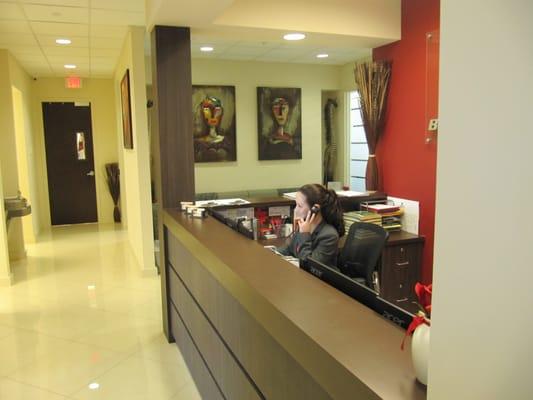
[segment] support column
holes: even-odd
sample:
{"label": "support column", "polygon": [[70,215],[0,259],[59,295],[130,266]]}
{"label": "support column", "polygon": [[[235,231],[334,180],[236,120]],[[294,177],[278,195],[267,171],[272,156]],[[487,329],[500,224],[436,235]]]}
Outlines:
{"label": "support column", "polygon": [[166,258],[165,253],[166,246],[162,220],[162,209],[179,207],[181,201],[193,201],[195,196],[194,173],[194,156],[192,130],[192,91],[190,37],[190,28],[179,27],[155,26],[151,34],[152,48],[152,77],[154,108],[152,130],[155,151],[154,158],[154,174],[156,185],[156,193],[159,210],[158,226],[160,245],[160,268],[161,274],[164,332],[168,339],[172,340],[168,327]]}

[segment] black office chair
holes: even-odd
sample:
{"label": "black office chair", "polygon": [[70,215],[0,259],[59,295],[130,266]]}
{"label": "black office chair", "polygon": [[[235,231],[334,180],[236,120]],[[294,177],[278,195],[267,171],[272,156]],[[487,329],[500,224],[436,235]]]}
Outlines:
{"label": "black office chair", "polygon": [[342,273],[363,284],[379,292],[379,283],[377,271],[377,264],[379,260],[384,246],[388,237],[388,232],[380,226],[374,224],[364,223],[354,223],[350,228],[344,246],[339,253],[338,265],[339,269]]}

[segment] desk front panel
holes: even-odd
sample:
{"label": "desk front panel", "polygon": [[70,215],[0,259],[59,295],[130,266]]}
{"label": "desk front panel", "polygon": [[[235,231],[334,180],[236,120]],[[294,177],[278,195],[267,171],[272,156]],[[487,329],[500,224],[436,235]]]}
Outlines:
{"label": "desk front panel", "polygon": [[216,280],[190,252],[172,234],[167,232],[168,242],[168,278],[171,307],[179,314],[190,332],[215,380],[227,399],[265,399],[318,400],[331,398],[312,378],[220,284]]}
{"label": "desk front panel", "polygon": [[183,357],[197,386],[199,392],[203,399],[216,400],[226,400],[217,384],[199,350],[194,343],[192,335],[188,331],[179,315],[174,307],[169,306],[170,320],[170,328],[171,334]]}
{"label": "desk front panel", "polygon": [[[215,387],[228,400],[236,395],[246,398],[287,399],[364,399],[391,398],[419,400],[425,398],[425,392],[415,381],[408,351],[403,352],[398,349],[404,332],[364,306],[307,273],[288,264],[256,242],[244,237],[213,218],[193,219],[176,210],[164,210],[165,236],[165,291],[173,333],[180,346],[194,346],[196,350],[186,357],[192,359],[197,372],[193,374],[199,386]],[[184,353],[191,353],[190,348],[181,348]],[[218,371],[221,365],[231,371]]]}

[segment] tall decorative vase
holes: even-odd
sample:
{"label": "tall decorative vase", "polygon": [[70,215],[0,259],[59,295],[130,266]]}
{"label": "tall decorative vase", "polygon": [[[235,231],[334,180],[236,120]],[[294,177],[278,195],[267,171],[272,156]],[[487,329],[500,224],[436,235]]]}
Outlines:
{"label": "tall decorative vase", "polygon": [[114,208],[113,212],[114,222],[119,223],[117,222],[121,222],[121,214],[120,209],[118,205],[115,205]]}
{"label": "tall decorative vase", "polygon": [[424,323],[416,328],[413,334],[411,344],[411,350],[412,360],[417,380],[427,386],[428,372],[429,344],[430,340],[430,326]]}

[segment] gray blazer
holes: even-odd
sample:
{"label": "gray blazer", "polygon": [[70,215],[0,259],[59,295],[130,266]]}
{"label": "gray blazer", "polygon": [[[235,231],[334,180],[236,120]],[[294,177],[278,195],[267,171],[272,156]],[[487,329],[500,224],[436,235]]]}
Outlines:
{"label": "gray blazer", "polygon": [[317,261],[332,267],[337,268],[337,261],[339,234],[334,227],[322,221],[315,229],[312,233],[302,233],[296,232],[285,245],[276,249],[283,255],[296,257],[303,261],[310,257]]}

